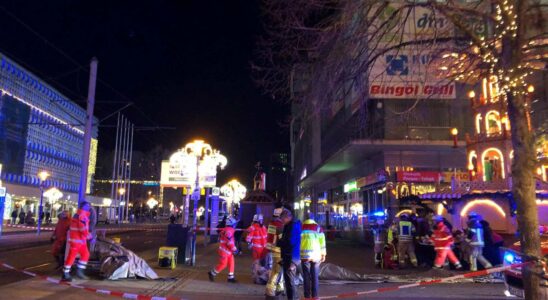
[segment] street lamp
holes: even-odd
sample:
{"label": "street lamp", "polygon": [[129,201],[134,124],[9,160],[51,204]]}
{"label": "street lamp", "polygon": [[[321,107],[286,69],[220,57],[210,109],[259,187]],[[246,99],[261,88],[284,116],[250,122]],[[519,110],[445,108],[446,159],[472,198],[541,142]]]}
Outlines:
{"label": "street lamp", "polygon": [[120,200],[118,202],[118,218],[119,222],[122,222],[122,217],[124,209],[123,208],[122,203],[123,197],[126,191],[126,189],[122,187],[118,189],[118,192],[120,196]]}
{"label": "street lamp", "polygon": [[227,197],[227,210],[231,215],[233,212],[233,207],[239,203],[246,195],[247,190],[245,186],[241,184],[237,179],[233,179],[221,187],[221,193]]}
{"label": "street lamp", "polygon": [[456,148],[457,148],[458,140],[458,129],[456,128],[452,128],[450,132],[453,137],[453,147]]}
{"label": "street lamp", "polygon": [[47,179],[50,175],[47,171],[42,171],[38,173],[38,176],[40,180],[40,196],[39,209],[38,218],[37,235],[40,235],[41,229],[42,220],[41,216],[43,212],[43,205],[44,189],[45,183]]}

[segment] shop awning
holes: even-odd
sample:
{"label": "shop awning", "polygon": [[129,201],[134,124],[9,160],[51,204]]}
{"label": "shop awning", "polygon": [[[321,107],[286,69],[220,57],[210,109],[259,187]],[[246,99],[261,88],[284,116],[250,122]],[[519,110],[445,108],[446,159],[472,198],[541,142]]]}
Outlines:
{"label": "shop awning", "polygon": [[[373,159],[375,154],[383,152],[398,152],[407,160],[412,162],[413,158],[411,154],[406,157],[406,154],[429,151],[436,152],[443,152],[453,156],[453,162],[446,162],[435,157],[436,164],[443,163],[450,163],[452,167],[465,165],[465,161],[461,163],[457,162],[454,155],[457,150],[460,155],[461,151],[463,159],[465,159],[465,142],[462,141],[458,143],[459,148],[455,149],[452,141],[432,140],[380,140],[360,139],[352,141],[338,151],[329,158],[321,165],[299,183],[305,186],[314,185],[325,181],[331,178],[335,174],[346,171],[365,161]],[[404,161],[396,165],[407,164]],[[395,158],[395,160],[401,160],[401,158]],[[359,174],[362,176],[368,174]]]}

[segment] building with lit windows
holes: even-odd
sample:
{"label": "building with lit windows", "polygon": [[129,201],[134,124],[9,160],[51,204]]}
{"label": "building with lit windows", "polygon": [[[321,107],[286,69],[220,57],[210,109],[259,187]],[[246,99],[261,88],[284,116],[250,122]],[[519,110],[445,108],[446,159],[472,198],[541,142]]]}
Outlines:
{"label": "building with lit windows", "polygon": [[[81,107],[33,74],[2,54],[0,54],[0,156],[2,184],[8,189],[4,216],[6,220],[13,210],[36,213],[40,194],[38,173],[45,170],[50,176],[43,183],[46,192],[45,207],[44,211],[54,217],[56,211],[62,208],[72,208],[77,202],[83,144],[83,139],[86,110]],[[97,127],[93,126],[89,171],[90,181],[94,173],[98,139]],[[100,202],[101,200],[90,197],[91,202]],[[92,181],[87,183],[89,189]]]}
{"label": "building with lit windows", "polygon": [[[474,129],[473,133],[466,136],[468,180],[462,180],[455,182],[451,191],[440,191],[419,195],[423,202],[458,226],[464,226],[468,214],[473,211],[482,215],[495,231],[511,233],[517,231],[516,214],[516,201],[511,193],[512,177],[511,171],[514,154],[511,138],[510,125],[504,95],[499,93],[498,83],[496,77],[482,79],[480,86],[468,93],[473,113]],[[537,144],[536,186],[539,215],[539,223],[548,225],[548,185],[547,178],[548,160],[548,142],[542,138]],[[527,118],[531,131],[542,126],[542,122],[546,122],[546,106],[533,105],[538,97],[544,97],[545,88],[537,92],[532,84],[528,89],[529,93],[527,106],[532,108],[527,113]],[[542,78],[531,79],[542,87]],[[536,136],[542,136],[541,132]]]}

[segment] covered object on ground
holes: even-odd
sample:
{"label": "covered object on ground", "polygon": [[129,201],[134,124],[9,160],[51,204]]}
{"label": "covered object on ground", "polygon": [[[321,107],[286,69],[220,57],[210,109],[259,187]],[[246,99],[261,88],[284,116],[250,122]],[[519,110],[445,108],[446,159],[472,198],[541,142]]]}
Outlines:
{"label": "covered object on ground", "polygon": [[100,263],[100,273],[103,278],[113,280],[129,278],[152,279],[157,279],[158,276],[154,270],[149,266],[145,260],[136,255],[136,254],[110,239],[102,237],[98,237],[93,251],[93,257],[96,257]]}

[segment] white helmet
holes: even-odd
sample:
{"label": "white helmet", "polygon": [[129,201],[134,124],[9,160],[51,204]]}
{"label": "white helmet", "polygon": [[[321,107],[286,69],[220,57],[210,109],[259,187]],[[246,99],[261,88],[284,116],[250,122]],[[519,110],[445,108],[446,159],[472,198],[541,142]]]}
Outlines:
{"label": "white helmet", "polygon": [[263,215],[261,214],[255,214],[253,217],[253,222],[263,222]]}
{"label": "white helmet", "polygon": [[275,217],[279,217],[283,211],[283,208],[276,208],[275,210],[274,208],[273,215]]}

